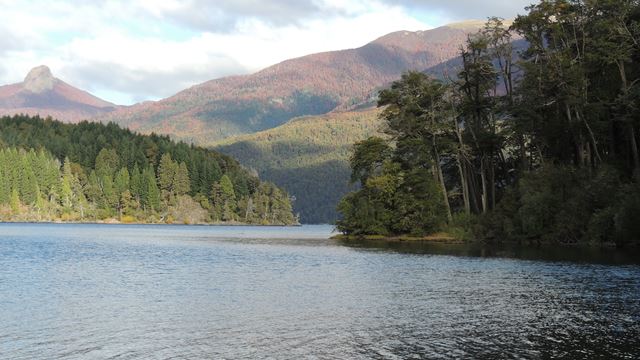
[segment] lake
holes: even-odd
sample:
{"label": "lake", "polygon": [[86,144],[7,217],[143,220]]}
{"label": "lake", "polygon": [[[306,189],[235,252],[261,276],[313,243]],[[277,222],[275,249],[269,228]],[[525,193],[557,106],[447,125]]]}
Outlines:
{"label": "lake", "polygon": [[563,249],[567,256],[537,252],[395,245],[344,244],[328,239],[332,226],[272,227],[240,227],[116,225],[0,224],[0,359],[245,359],[268,358],[289,359],[312,358],[324,359],[521,358],[640,358],[640,268],[638,258],[625,252],[593,257],[577,255],[574,249]]}

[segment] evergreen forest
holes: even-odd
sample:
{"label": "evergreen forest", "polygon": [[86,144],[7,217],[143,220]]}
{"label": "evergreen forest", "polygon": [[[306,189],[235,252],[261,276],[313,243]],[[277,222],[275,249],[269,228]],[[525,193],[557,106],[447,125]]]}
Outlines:
{"label": "evergreen forest", "polygon": [[[470,36],[460,52],[461,68],[444,79],[437,80],[419,72],[410,72],[379,93],[379,104],[385,134],[355,143],[351,157],[352,180],[360,189],[345,196],[338,206],[343,216],[337,226],[343,233],[358,236],[411,234],[419,237],[444,230],[462,238],[494,242],[614,245],[621,247],[640,244],[640,156],[638,148],[638,130],[640,123],[640,2],[636,0],[545,0],[531,6],[508,27],[498,18],[490,18],[483,29]],[[514,53],[515,40],[527,42],[523,51]]]}
{"label": "evergreen forest", "polygon": [[47,118],[14,116],[0,118],[0,219],[4,221],[88,221],[178,223],[218,223],[277,224],[288,225],[296,223],[288,194],[271,183],[262,182],[243,168],[232,158],[207,149],[170,140],[167,136],[137,134],[111,123],[106,125],[95,123],[66,124]]}

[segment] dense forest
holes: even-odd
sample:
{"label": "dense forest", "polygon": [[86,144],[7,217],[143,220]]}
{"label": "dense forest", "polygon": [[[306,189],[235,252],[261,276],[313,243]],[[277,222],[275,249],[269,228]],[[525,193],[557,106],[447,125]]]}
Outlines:
{"label": "dense forest", "polygon": [[379,112],[376,108],[362,111],[335,113],[318,116],[307,116],[295,119],[279,127],[252,134],[231,138],[218,143],[215,149],[231,156],[245,166],[258,172],[260,178],[268,180],[285,189],[294,199],[293,204],[294,212],[300,215],[300,220],[304,223],[334,223],[339,217],[335,206],[343,196],[356,188],[349,181],[350,170],[348,160],[352,144],[377,133],[381,123],[378,117]]}
{"label": "dense forest", "polygon": [[262,182],[229,157],[210,150],[172,141],[168,137],[155,135],[143,136],[121,128],[114,124],[103,125],[94,123],[64,124],[55,120],[24,116],[0,117],[0,219],[6,221],[117,221],[126,222],[296,224],[288,195],[273,184]]}
{"label": "dense forest", "polygon": [[[380,93],[378,105],[383,108],[384,135],[356,143],[351,157],[352,181],[360,184],[361,188],[345,197],[338,206],[344,217],[337,226],[345,233],[355,235],[377,234],[386,235],[403,234],[424,235],[440,230],[456,231],[459,236],[487,241],[544,242],[570,244],[614,244],[621,246],[640,243],[640,156],[638,148],[638,129],[640,122],[640,2],[636,0],[552,0],[532,5],[507,28],[499,18],[491,18],[482,30],[470,36],[460,55],[462,64],[459,72],[441,82],[419,72],[409,72]],[[526,49],[514,57],[513,41],[517,38],[527,40]]]}

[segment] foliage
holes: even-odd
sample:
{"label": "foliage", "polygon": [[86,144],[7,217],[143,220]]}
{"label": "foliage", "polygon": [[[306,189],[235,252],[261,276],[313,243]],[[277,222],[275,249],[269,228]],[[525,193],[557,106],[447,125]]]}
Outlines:
{"label": "foliage", "polygon": [[[7,147],[0,149],[0,207],[6,207],[9,211],[1,211],[2,220],[65,220],[84,221],[117,218],[126,222],[171,221],[198,223],[225,221],[267,224],[294,224],[296,220],[292,214],[288,195],[270,184],[261,182],[244,170],[231,158],[209,150],[171,141],[165,137],[138,135],[111,125],[82,123],[73,125],[23,116],[0,118],[0,138]],[[266,205],[252,209],[250,218],[245,208],[238,207],[238,202],[261,202]],[[222,182],[223,193],[210,192],[211,188]],[[225,206],[203,208],[202,203],[221,203]],[[225,202],[227,193],[233,194],[233,202]]]}
{"label": "foliage", "polygon": [[249,168],[256,171],[262,179],[270,181],[287,190],[295,199],[292,204],[295,212],[299,214],[303,223],[334,223],[338,217],[335,207],[341,197],[355,188],[349,183],[350,172],[348,163],[351,145],[355,142],[377,133],[381,123],[377,118],[378,111],[370,109],[358,112],[339,113],[322,116],[295,119],[283,126],[254,134],[228,139],[216,145],[215,149],[232,156]]}
{"label": "foliage", "polygon": [[[458,228],[459,213],[464,214],[465,232],[473,231],[476,238],[494,242],[508,241],[629,246],[640,243],[640,228],[636,221],[639,210],[640,153],[638,149],[640,62],[640,2],[632,0],[581,1],[576,0],[545,0],[527,8],[530,13],[518,17],[508,29],[500,18],[490,18],[483,30],[470,36],[460,54],[461,66],[456,78],[442,83],[421,73],[409,72],[380,93],[379,106],[384,107],[382,116],[394,155],[388,160],[398,164],[391,173],[376,160],[388,150],[373,147],[378,140],[373,138],[355,145],[352,160],[353,178],[362,180],[362,189],[345,197],[339,207],[345,218],[338,225],[346,233],[396,234],[411,231],[412,227],[393,228],[404,221],[414,224],[433,222],[421,230],[434,228],[438,212],[414,212],[415,218],[405,212],[413,199],[385,203],[384,190],[390,182],[376,177],[395,175],[395,184],[408,183],[410,174],[424,173],[407,194],[424,199],[423,204],[443,204],[447,213],[447,228]],[[512,38],[515,32],[529,43],[519,61],[514,61]],[[380,214],[405,214],[390,223]],[[366,158],[358,153],[368,150]],[[437,189],[445,196],[437,198]]]}
{"label": "foliage", "polygon": [[378,235],[409,234],[418,236],[430,234],[440,229],[445,219],[445,211],[441,199],[441,190],[436,183],[431,172],[423,168],[413,168],[403,169],[402,165],[392,159],[392,155],[399,156],[397,147],[393,153],[381,138],[373,137],[355,144],[351,163],[355,170],[353,180],[360,181],[361,189],[346,196],[338,205],[338,210],[343,214],[343,218],[337,222],[338,229],[346,233],[356,235]]}

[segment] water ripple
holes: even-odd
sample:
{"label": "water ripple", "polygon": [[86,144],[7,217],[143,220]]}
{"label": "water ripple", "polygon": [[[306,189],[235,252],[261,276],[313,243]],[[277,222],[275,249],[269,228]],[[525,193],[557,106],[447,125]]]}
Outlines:
{"label": "water ripple", "polygon": [[0,225],[0,358],[5,359],[246,359],[267,358],[290,359],[310,358],[327,359],[496,359],[582,358],[625,359],[640,358],[640,266],[595,264],[577,262],[525,260],[409,253],[400,249],[371,249],[344,246],[316,237],[326,237],[332,228],[268,229],[269,237],[252,228],[83,226],[57,225]]}

